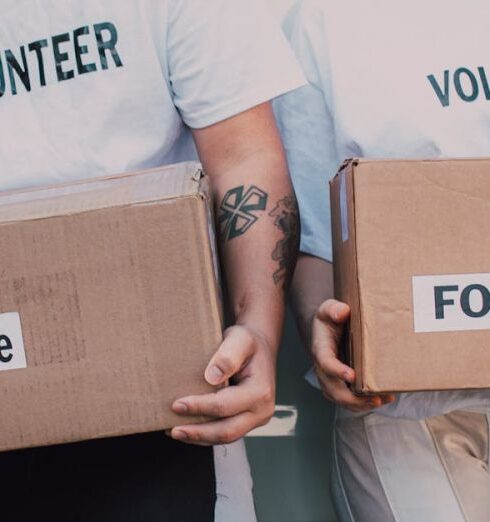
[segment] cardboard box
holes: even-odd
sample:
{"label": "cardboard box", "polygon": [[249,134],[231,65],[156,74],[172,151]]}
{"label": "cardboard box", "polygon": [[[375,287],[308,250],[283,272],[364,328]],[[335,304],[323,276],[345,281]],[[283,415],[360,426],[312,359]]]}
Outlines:
{"label": "cardboard box", "polygon": [[407,161],[355,160],[345,162],[331,185],[331,197],[336,297],[352,306],[352,315],[347,342],[347,359],[356,371],[355,391],[365,393],[379,392],[484,388],[490,387],[490,247],[489,234],[490,212],[490,159]]}
{"label": "cardboard box", "polygon": [[171,401],[182,396],[210,391],[202,376],[206,366],[221,341],[221,316],[216,257],[207,183],[198,164],[185,163],[155,170],[67,185],[0,194],[0,450],[59,443],[163,429],[184,421],[170,412]]}

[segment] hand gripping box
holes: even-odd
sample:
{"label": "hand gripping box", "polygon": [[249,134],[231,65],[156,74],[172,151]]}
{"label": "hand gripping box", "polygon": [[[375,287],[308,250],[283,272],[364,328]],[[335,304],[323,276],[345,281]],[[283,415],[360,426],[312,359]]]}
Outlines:
{"label": "hand gripping box", "polygon": [[386,160],[382,161],[353,159],[346,162],[331,183],[331,199],[336,297],[350,305],[352,314],[345,345],[346,358],[356,371],[355,391],[363,393],[483,388],[490,386],[490,159],[407,161]]}
{"label": "hand gripping box", "polygon": [[206,365],[221,341],[221,312],[209,193],[199,164],[184,163],[155,170],[64,185],[0,194],[0,450],[59,443],[163,429],[184,422],[170,411],[170,404],[178,397],[210,391],[203,376]]}

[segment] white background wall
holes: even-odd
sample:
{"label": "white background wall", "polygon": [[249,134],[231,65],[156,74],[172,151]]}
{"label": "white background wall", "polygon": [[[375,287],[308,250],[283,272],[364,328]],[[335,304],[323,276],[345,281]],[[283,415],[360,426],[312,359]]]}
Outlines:
{"label": "white background wall", "polygon": [[296,1],[294,0],[267,0],[271,3],[273,10],[274,8],[277,12],[279,17],[283,17],[292,4]]}

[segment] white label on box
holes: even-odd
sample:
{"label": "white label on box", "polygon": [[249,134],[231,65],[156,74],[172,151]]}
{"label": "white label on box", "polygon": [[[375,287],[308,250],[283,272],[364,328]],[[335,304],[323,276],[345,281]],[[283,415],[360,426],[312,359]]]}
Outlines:
{"label": "white label on box", "polygon": [[346,179],[345,170],[341,171],[340,186],[340,205],[341,223],[341,227],[342,241],[345,242],[349,239],[349,230],[348,215],[347,194]]}
{"label": "white label on box", "polygon": [[27,367],[27,363],[26,358],[23,340],[21,324],[19,313],[15,312],[9,313],[0,313],[0,371],[18,369]]}
{"label": "white label on box", "polygon": [[477,330],[490,329],[490,273],[482,273],[478,274],[463,274],[416,276],[412,277],[414,324],[415,332],[431,332]]}

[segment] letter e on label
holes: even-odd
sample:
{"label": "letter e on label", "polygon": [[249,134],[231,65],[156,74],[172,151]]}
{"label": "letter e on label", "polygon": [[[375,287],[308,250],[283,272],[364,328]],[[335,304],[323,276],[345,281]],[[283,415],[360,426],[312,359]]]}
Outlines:
{"label": "letter e on label", "polygon": [[26,355],[23,340],[21,324],[19,313],[15,312],[0,313],[0,371],[18,369],[27,367]]}
{"label": "letter e on label", "polygon": [[478,330],[490,329],[490,273],[470,274],[432,275],[412,276],[413,308],[414,332],[432,332]]}

